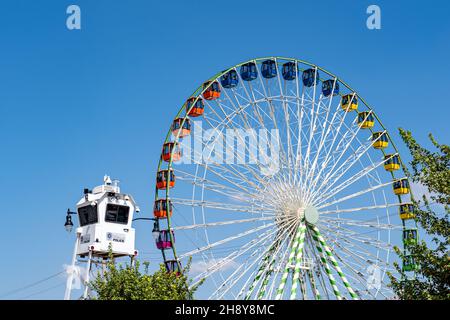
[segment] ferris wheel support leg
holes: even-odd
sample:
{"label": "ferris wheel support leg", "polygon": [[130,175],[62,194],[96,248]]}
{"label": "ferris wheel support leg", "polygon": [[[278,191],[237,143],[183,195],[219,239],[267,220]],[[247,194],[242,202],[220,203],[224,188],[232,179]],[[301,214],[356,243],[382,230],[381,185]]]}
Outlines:
{"label": "ferris wheel support leg", "polygon": [[65,291],[64,300],[70,300],[72,287],[74,274],[75,270],[75,266],[77,253],[79,242],[79,238],[80,240],[81,233],[77,232],[77,236],[74,248],[72,259],[68,276],[66,283],[66,289]]}
{"label": "ferris wheel support leg", "polygon": [[308,275],[310,279],[311,286],[314,294],[315,299],[317,300],[321,300],[321,298],[319,290],[318,290],[314,279],[314,275],[312,274],[311,270],[308,270]]}
{"label": "ferris wheel support leg", "polygon": [[347,279],[338,264],[336,260],[333,256],[330,249],[327,245],[319,230],[316,226],[312,226],[311,228],[313,232],[313,238],[322,246],[325,251],[326,256],[329,258],[333,266],[336,270],[352,298],[356,300],[358,299],[358,296],[351,287]]}
{"label": "ferris wheel support leg", "polygon": [[263,260],[263,263],[259,269],[248,291],[245,299],[248,300],[249,300],[255,288],[256,284],[259,280],[261,277],[264,271],[267,264],[267,262],[271,256],[271,252],[272,252],[274,247],[271,247],[267,252]]}
{"label": "ferris wheel support leg", "polygon": [[316,242],[316,247],[319,253],[321,262],[322,262],[324,268],[327,275],[329,279],[329,281],[333,289],[333,291],[335,295],[338,300],[342,300],[342,297],[340,292],[336,284],[336,281],[333,276],[330,268],[327,262],[327,260],[319,240],[318,236],[313,232],[312,236],[313,238]]}
{"label": "ferris wheel support leg", "polygon": [[258,299],[261,300],[263,299],[266,293],[266,291],[272,271],[271,270],[273,267],[275,261],[273,258],[270,265],[269,264],[269,269],[266,273],[263,280],[260,291],[258,294]]}
{"label": "ferris wheel support leg", "polygon": [[305,240],[306,228],[306,224],[305,226],[304,224],[300,226],[301,230],[301,233],[298,245],[296,258],[295,259],[296,263],[295,265],[294,274],[292,282],[293,282],[291,289],[291,295],[289,299],[294,300],[296,296],[297,286],[300,279],[301,262],[302,258],[303,249]]}
{"label": "ferris wheel support leg", "polygon": [[90,249],[89,253],[87,265],[86,275],[84,292],[83,295],[83,299],[87,299],[88,295],[89,285],[90,275],[92,264],[92,252]]}
{"label": "ferris wheel support leg", "polygon": [[303,229],[302,224],[298,227],[297,231],[291,250],[285,270],[282,276],[280,284],[277,290],[277,294],[276,295],[275,300],[280,300],[283,294],[284,288],[286,284],[289,273],[289,270],[294,259],[296,252],[298,246],[301,238]]}

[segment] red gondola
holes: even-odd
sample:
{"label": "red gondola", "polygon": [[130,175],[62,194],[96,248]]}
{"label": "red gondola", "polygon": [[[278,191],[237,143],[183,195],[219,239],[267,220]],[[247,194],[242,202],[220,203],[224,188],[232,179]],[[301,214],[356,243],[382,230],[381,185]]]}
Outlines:
{"label": "red gondola", "polygon": [[179,133],[179,137],[181,138],[189,135],[191,131],[191,125],[189,119],[178,118],[173,121],[172,126],[172,134],[176,137]]}
{"label": "red gondola", "polygon": [[204,105],[203,100],[200,96],[197,101],[194,101],[198,98],[194,97],[192,97],[187,100],[186,105],[186,111],[190,117],[197,117],[203,115],[204,111]]}
{"label": "red gondola", "polygon": [[208,81],[203,84],[203,89],[206,89],[203,94],[203,97],[207,100],[214,100],[220,97],[221,90],[220,89],[219,83],[216,81],[215,81],[211,83],[211,81]]}
{"label": "red gondola", "polygon": [[181,151],[178,145],[172,142],[168,142],[163,145],[162,157],[164,161],[169,162],[171,157],[172,152],[173,153],[172,157],[172,161],[174,161],[175,162],[180,160],[181,158]]}
{"label": "red gondola", "polygon": [[[157,218],[167,218],[167,213],[169,210],[170,218],[172,215],[173,211],[172,204],[170,200],[167,201],[166,199],[158,199],[160,200],[156,200],[154,204],[154,216]],[[167,202],[170,205],[168,206],[167,207]]]}
{"label": "red gondola", "polygon": [[163,190],[166,189],[167,185],[167,181],[169,181],[169,188],[170,188],[174,187],[175,183],[175,176],[172,169],[169,170],[160,170],[157,174],[156,183],[157,189]]}

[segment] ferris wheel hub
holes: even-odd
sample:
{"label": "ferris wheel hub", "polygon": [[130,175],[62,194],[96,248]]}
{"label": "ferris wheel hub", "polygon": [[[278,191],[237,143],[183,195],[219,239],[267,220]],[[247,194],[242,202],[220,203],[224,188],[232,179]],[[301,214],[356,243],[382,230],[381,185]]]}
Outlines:
{"label": "ferris wheel hub", "polygon": [[314,225],[318,222],[319,217],[319,213],[317,209],[315,207],[311,206],[307,206],[304,211],[304,216],[307,223]]}

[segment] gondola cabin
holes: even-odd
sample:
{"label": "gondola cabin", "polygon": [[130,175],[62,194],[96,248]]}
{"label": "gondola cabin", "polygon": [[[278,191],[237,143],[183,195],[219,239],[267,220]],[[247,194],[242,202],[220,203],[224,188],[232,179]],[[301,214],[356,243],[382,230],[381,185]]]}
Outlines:
{"label": "gondola cabin", "polygon": [[182,138],[186,136],[190,135],[191,129],[191,125],[189,119],[178,118],[173,121],[172,126],[172,132],[173,136]]}
{"label": "gondola cabin", "polygon": [[229,89],[229,88],[233,88],[237,86],[239,81],[237,72],[234,69],[229,71],[228,72],[221,76],[220,80],[222,87]]}
{"label": "gondola cabin", "polygon": [[244,64],[240,66],[240,72],[241,78],[245,81],[251,81],[256,79],[258,74],[256,64],[253,62],[249,62]]}
{"label": "gondola cabin", "polygon": [[303,71],[302,78],[303,85],[307,87],[311,87],[319,82],[319,73],[315,68],[311,68]]}
{"label": "gondola cabin", "polygon": [[406,247],[414,245],[418,243],[418,230],[415,228],[407,228],[403,230],[403,242]]}
{"label": "gondola cabin", "polygon": [[157,189],[161,190],[165,190],[168,185],[170,189],[171,188],[175,186],[175,177],[174,173],[172,169],[168,170],[162,170],[158,171],[157,175],[156,182]]}
{"label": "gondola cabin", "polygon": [[341,105],[342,109],[348,112],[359,109],[358,108],[358,99],[356,95],[357,94],[349,94],[342,96],[341,103]]}
{"label": "gondola cabin", "polygon": [[415,262],[413,255],[407,255],[405,256],[404,256],[402,269],[405,271],[409,272],[410,271],[414,271],[418,270],[418,266]]}
{"label": "gondola cabin", "polygon": [[375,118],[372,112],[370,111],[365,111],[363,112],[359,112],[357,121],[360,128],[362,129],[366,129],[373,128],[375,123]]}
{"label": "gondola cabin", "polygon": [[171,236],[170,235],[172,234],[173,241],[175,242],[175,236],[173,231],[165,230],[161,230],[156,241],[156,245],[157,249],[161,250],[170,249],[172,248]]}
{"label": "gondola cabin", "polygon": [[[157,218],[162,219],[167,218],[167,215],[169,211],[170,217],[171,217],[173,212],[173,208],[172,204],[170,200],[163,199],[159,199],[155,201],[154,206],[154,217]],[[166,204],[168,203],[169,205]]]}
{"label": "gondola cabin", "polygon": [[121,192],[117,181],[111,181],[110,176],[104,176],[104,184],[96,187],[91,190],[85,189],[83,198],[77,204],[77,213],[81,232],[76,251],[77,255],[84,257],[90,254],[94,257],[101,257],[106,258],[109,253],[109,246],[111,246],[112,253],[114,257],[127,256],[134,256],[138,254],[135,248],[135,230],[132,226],[133,214],[139,210],[132,196]]}
{"label": "gondola cabin", "polygon": [[214,100],[220,97],[221,92],[219,83],[217,81],[211,82],[212,81],[208,81],[203,84],[203,91],[204,89],[203,95],[204,99],[209,100]]}
{"label": "gondola cabin", "polygon": [[261,67],[261,72],[263,77],[267,79],[273,78],[277,76],[277,70],[276,61],[271,59],[270,59],[262,62]]}
{"label": "gondola cabin", "polygon": [[297,67],[295,62],[290,61],[282,65],[282,75],[284,79],[285,80],[290,81],[296,79],[297,73]]}
{"label": "gondola cabin", "polygon": [[330,96],[331,94],[334,96],[339,94],[339,84],[337,81],[330,79],[322,82],[322,94],[326,97]]}
{"label": "gondola cabin", "polygon": [[176,275],[181,275],[182,270],[180,261],[174,260],[168,260],[164,262],[166,263],[165,264],[167,272],[172,273],[176,273]]}
{"label": "gondola cabin", "polygon": [[414,205],[411,203],[404,203],[406,204],[401,204],[399,207],[399,214],[401,219],[403,220],[414,219],[415,217]]}
{"label": "gondola cabin", "polygon": [[385,155],[384,159],[385,159],[384,163],[384,167],[386,171],[390,171],[390,172],[401,169],[400,168],[400,159],[398,154],[393,155],[391,154],[387,154],[389,155]]}
{"label": "gondola cabin", "polygon": [[204,111],[204,103],[200,96],[196,102],[197,97],[192,97],[187,100],[186,105],[186,113],[187,111],[189,117],[197,117],[203,115]]}
{"label": "gondola cabin", "polygon": [[403,178],[394,181],[393,186],[394,193],[397,195],[403,195],[408,194],[410,190],[409,187],[409,183],[407,178]]}
{"label": "gondola cabin", "polygon": [[372,135],[372,146],[376,149],[382,149],[388,147],[388,140],[387,136],[385,132],[374,132]]}
{"label": "gondola cabin", "polygon": [[164,161],[169,162],[170,162],[171,156],[173,162],[179,161],[181,158],[181,151],[178,144],[173,142],[168,142],[163,145],[162,157]]}

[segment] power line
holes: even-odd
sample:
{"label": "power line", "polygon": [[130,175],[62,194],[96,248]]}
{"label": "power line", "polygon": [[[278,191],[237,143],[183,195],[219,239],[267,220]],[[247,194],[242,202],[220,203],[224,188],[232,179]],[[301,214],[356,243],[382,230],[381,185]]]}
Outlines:
{"label": "power line", "polygon": [[40,280],[30,284],[8,292],[0,296],[2,298],[9,296],[16,293],[27,289],[35,286],[51,279],[65,272],[66,271],[61,271],[57,273]]}
{"label": "power line", "polygon": [[26,296],[19,300],[24,300],[28,298],[39,294],[44,293],[46,292],[54,289],[60,287],[65,284],[64,282],[62,283],[60,283],[56,285],[42,290],[32,294]]}

